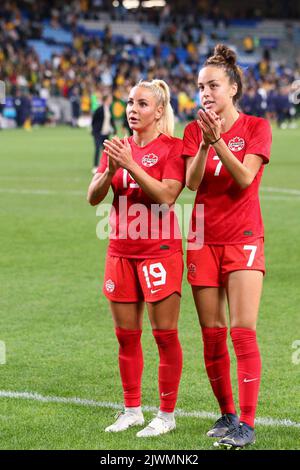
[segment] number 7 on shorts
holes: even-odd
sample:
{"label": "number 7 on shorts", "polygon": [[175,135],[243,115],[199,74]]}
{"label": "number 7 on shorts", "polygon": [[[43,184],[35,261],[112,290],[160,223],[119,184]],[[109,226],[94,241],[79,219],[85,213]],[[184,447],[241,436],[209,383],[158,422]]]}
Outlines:
{"label": "number 7 on shorts", "polygon": [[244,245],[244,250],[248,250],[250,251],[250,255],[247,263],[247,267],[251,267],[253,263],[257,249],[257,246],[253,245]]}

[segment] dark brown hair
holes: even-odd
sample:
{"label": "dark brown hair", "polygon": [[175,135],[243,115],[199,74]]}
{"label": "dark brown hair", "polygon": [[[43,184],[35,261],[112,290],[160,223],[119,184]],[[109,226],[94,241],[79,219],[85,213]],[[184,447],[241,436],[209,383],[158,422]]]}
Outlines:
{"label": "dark brown hair", "polygon": [[235,52],[227,46],[223,44],[217,44],[214,50],[214,54],[205,61],[204,67],[208,66],[212,66],[221,67],[225,70],[225,72],[228,77],[231,84],[237,83],[237,93],[233,98],[233,102],[235,105],[242,96],[243,88],[243,73],[241,69],[237,64],[237,57]]}

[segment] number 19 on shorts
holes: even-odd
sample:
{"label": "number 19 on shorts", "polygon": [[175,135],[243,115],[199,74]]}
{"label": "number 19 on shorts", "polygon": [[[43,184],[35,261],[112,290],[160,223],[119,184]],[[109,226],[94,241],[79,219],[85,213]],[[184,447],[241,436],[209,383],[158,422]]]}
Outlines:
{"label": "number 19 on shorts", "polygon": [[147,266],[143,266],[143,271],[147,285],[147,287],[151,289],[153,287],[161,286],[166,284],[166,279],[167,273],[161,262],[157,262],[159,263],[154,263],[149,265],[149,271]]}

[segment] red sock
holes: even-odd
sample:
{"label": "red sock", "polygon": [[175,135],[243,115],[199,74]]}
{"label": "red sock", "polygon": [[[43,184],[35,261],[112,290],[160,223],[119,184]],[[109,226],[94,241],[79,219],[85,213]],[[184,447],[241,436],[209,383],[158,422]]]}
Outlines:
{"label": "red sock", "polygon": [[119,344],[119,366],[123,389],[124,397],[124,402],[126,407],[136,407],[141,405],[141,383],[143,368],[143,356],[141,343],[140,339],[141,339],[142,330],[128,330],[117,327],[115,331]]}
{"label": "red sock", "polygon": [[204,359],[207,373],[214,393],[218,401],[222,414],[229,413],[236,414],[233,398],[230,374],[230,358],[227,346],[227,327],[217,328],[212,328],[202,327],[202,334],[204,345]]}
{"label": "red sock", "polygon": [[160,359],[159,366],[159,382],[160,404],[160,410],[164,412],[173,412],[176,404],[182,369],[182,349],[178,337],[178,333],[177,329],[173,330],[162,330],[154,329],[152,331],[158,347]]}
{"label": "red sock", "polygon": [[256,337],[256,331],[246,328],[231,328],[231,335],[237,359],[238,382],[239,388],[239,398],[241,414],[240,421],[254,427],[254,423],[261,375],[261,359]]}

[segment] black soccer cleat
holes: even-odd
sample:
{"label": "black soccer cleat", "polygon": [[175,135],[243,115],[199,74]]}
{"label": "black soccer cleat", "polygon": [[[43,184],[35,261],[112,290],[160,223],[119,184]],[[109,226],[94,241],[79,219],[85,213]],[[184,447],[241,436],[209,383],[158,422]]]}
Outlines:
{"label": "black soccer cleat", "polygon": [[222,447],[229,449],[238,449],[255,443],[255,433],[254,428],[245,423],[240,423],[240,425],[234,430],[228,433],[214,445]]}
{"label": "black soccer cleat", "polygon": [[220,438],[224,437],[227,433],[232,431],[238,427],[239,423],[239,419],[237,415],[231,413],[227,413],[227,414],[222,415],[214,424],[212,428],[207,432],[207,436],[210,437],[216,438]]}

